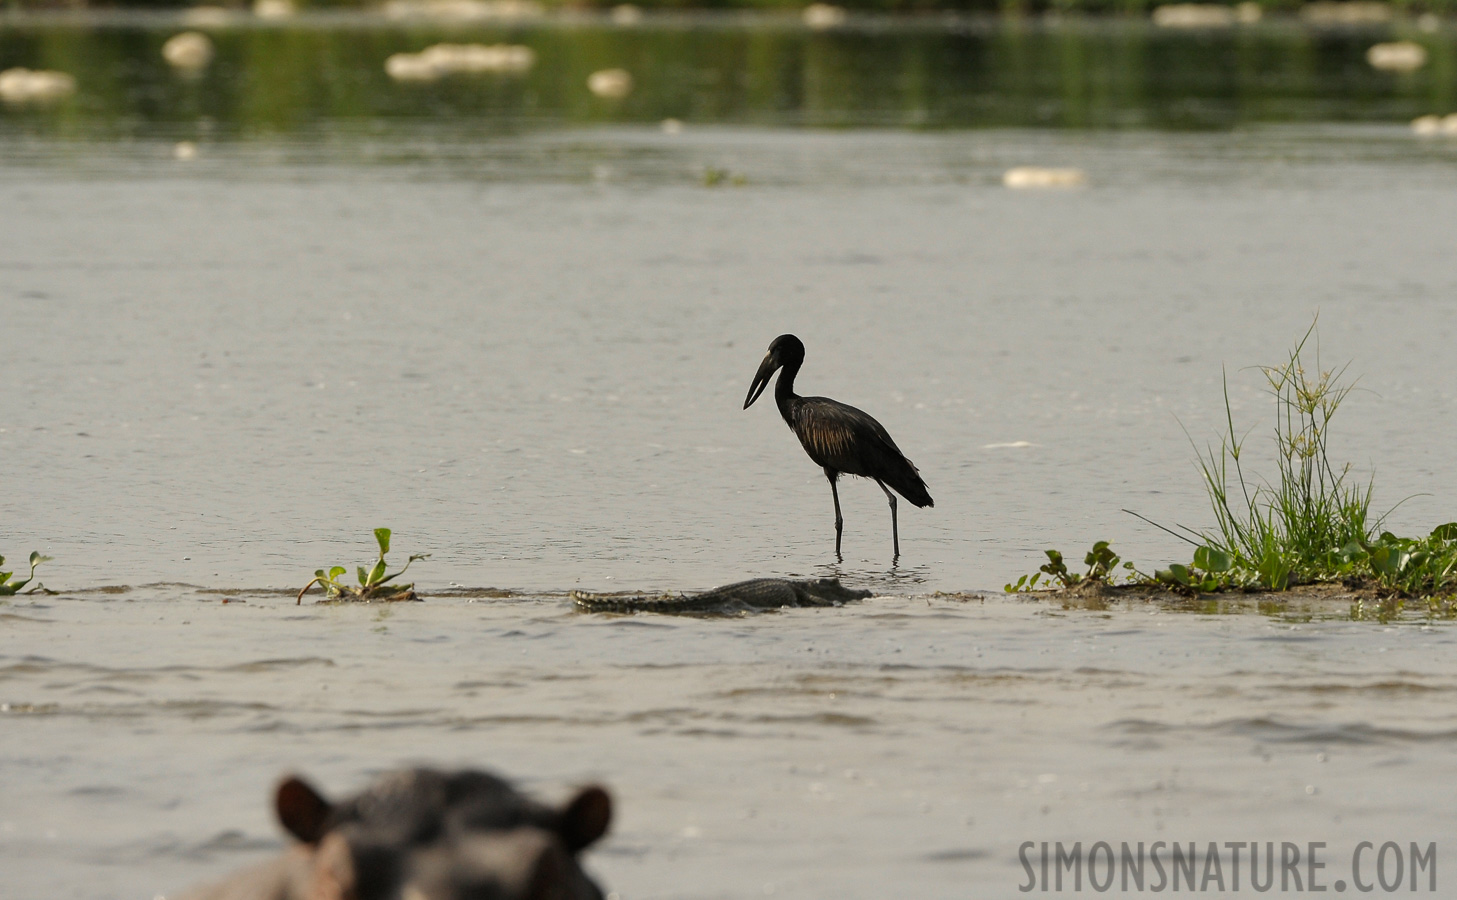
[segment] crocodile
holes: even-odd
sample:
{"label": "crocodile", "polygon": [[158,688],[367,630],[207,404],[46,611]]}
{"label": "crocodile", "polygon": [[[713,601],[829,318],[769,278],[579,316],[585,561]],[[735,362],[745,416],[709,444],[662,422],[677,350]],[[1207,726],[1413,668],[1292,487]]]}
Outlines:
{"label": "crocodile", "polygon": [[758,578],[721,586],[696,594],[670,594],[648,595],[628,593],[591,593],[572,590],[571,597],[577,611],[593,613],[623,613],[646,612],[665,614],[725,614],[751,609],[831,606],[872,596],[872,591],[846,588],[835,578],[800,580],[777,578]]}

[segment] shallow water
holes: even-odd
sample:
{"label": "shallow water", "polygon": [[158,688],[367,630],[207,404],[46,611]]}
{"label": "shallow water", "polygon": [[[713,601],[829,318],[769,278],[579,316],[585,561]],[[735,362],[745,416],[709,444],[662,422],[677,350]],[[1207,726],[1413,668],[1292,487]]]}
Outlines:
{"label": "shallow water", "polygon": [[18,602],[6,608],[1,672],[7,781],[0,844],[9,897],[151,897],[271,851],[278,843],[264,807],[266,788],[283,768],[306,770],[338,793],[393,762],[498,766],[553,799],[571,783],[597,779],[613,786],[621,813],[610,840],[590,855],[591,868],[621,897],[845,896],[1006,897],[1027,880],[1015,854],[1021,841],[1326,841],[1329,884],[1348,875],[1343,861],[1361,840],[1442,841],[1451,818],[1429,793],[1456,774],[1452,629],[1243,615],[1198,617],[1135,604],[1098,613],[1006,599],[884,597],[840,609],[799,610],[728,620],[574,615],[560,595],[502,601],[456,596],[385,608],[298,607],[280,594],[217,595],[171,584],[118,594],[88,593]]}
{"label": "shallow water", "polygon": [[[1403,500],[1391,523],[1411,531],[1451,520],[1457,477],[1445,463],[1454,428],[1450,238],[1457,223],[1455,145],[1419,141],[1396,129],[1278,129],[1218,136],[968,133],[570,132],[437,145],[434,159],[374,165],[303,161],[308,143],[221,148],[190,165],[164,158],[165,145],[58,149],[0,166],[0,278],[9,348],[0,363],[9,521],[26,523],[6,553],[48,552],[53,587],[172,581],[215,587],[289,586],[320,565],[367,563],[371,527],[393,527],[398,553],[432,552],[417,571],[422,587],[688,589],[757,574],[841,573],[921,589],[990,589],[1031,568],[1042,548],[1113,539],[1128,559],[1160,562],[1185,552],[1177,541],[1119,511],[1128,507],[1164,524],[1208,524],[1189,437],[1203,443],[1221,424],[1220,369],[1228,369],[1239,428],[1253,428],[1251,456],[1268,461],[1269,408],[1253,365],[1277,361],[1319,313],[1325,363],[1349,363],[1361,386],[1336,421],[1336,456],[1376,470],[1379,509]],[[830,491],[769,404],[740,408],[766,344],[789,330],[809,347],[799,389],[855,403],[880,418],[924,474],[938,506],[900,512],[904,557],[891,572],[888,511],[875,485],[855,480],[844,489],[846,564],[834,567]],[[1002,170],[1026,162],[1085,167],[1089,188],[1030,194],[1000,187]],[[708,164],[746,173],[746,187],[705,188],[694,175]]]}
{"label": "shallow water", "polygon": [[[161,117],[114,141],[109,119],[6,113],[0,144],[0,553],[54,555],[38,574],[59,593],[0,604],[0,861],[5,899],[155,897],[277,848],[264,797],[279,772],[299,769],[342,794],[374,772],[410,761],[494,767],[551,798],[590,778],[613,786],[622,818],[589,864],[620,897],[1007,897],[1026,879],[1016,849],[1026,841],[1326,841],[1332,883],[1358,841],[1441,842],[1451,820],[1431,790],[1454,775],[1453,633],[1446,623],[1348,621],[1342,608],[1211,615],[1136,604],[1100,610],[977,594],[1034,569],[1049,545],[1076,555],[1100,537],[1145,568],[1187,555],[1188,547],[1119,510],[1198,528],[1210,523],[1190,448],[1222,427],[1221,370],[1253,459],[1267,462],[1271,407],[1251,366],[1278,361],[1318,313],[1323,360],[1361,378],[1337,420],[1333,451],[1376,479],[1376,504],[1400,533],[1454,520],[1454,326],[1457,141],[1420,141],[1399,124],[1248,126],[1226,132],[778,131],[724,125],[505,128],[489,117],[377,124],[345,117],[240,140],[203,137],[195,161],[173,159],[174,140],[200,136]],[[902,560],[893,568],[884,497],[863,480],[844,485],[846,562],[835,565],[829,491],[768,402],[739,408],[767,343],[791,330],[809,346],[800,389],[852,402],[878,416],[926,476],[937,507],[901,510]],[[880,595],[861,604],[730,619],[582,616],[569,611],[566,590],[686,590],[768,574],[837,574]],[[427,602],[383,608],[294,606],[292,594],[319,565],[369,563],[372,527],[395,529],[394,556],[430,552],[411,572]],[[1024,164],[1083,167],[1089,186],[1059,193],[1007,191],[1001,173]],[[744,185],[704,186],[708,168],[742,176]]]}
{"label": "shallow water", "polygon": [[[1341,861],[1360,840],[1438,841],[1451,821],[1429,794],[1454,774],[1452,631],[1446,626],[1056,608],[1007,598],[945,599],[932,590],[990,589],[1035,566],[1045,545],[1075,550],[1101,536],[1145,565],[1183,556],[1179,543],[1118,510],[1200,527],[1207,522],[1186,436],[1213,434],[1226,366],[1237,414],[1252,426],[1270,412],[1247,365],[1275,360],[1319,311],[1324,356],[1362,375],[1336,439],[1344,457],[1378,463],[1378,506],[1421,491],[1391,517],[1411,530],[1453,518],[1452,268],[1453,152],[1392,129],[1320,129],[1189,135],[946,134],[600,131],[434,142],[402,163],[343,162],[302,142],[210,148],[193,166],[167,159],[168,145],[28,147],[0,167],[0,280],[9,350],[0,362],[7,552],[54,554],[41,576],[64,594],[0,606],[0,749],[9,776],[0,822],[7,897],[148,897],[218,873],[278,846],[263,800],[278,772],[303,769],[339,793],[402,761],[494,766],[552,797],[589,778],[616,789],[622,819],[591,865],[621,897],[852,896],[1005,897],[1026,880],[1016,850],[1022,840],[1324,840]],[[879,416],[926,475],[938,506],[902,510],[903,559],[891,568],[885,504],[872,484],[845,487],[847,562],[834,566],[828,491],[770,405],[739,409],[764,345],[779,331],[797,331],[810,346],[801,388],[854,401]],[[837,574],[888,595],[856,606],[724,620],[588,617],[569,612],[565,589],[684,589],[772,573]],[[368,562],[372,526],[395,528],[395,553],[432,552],[414,571],[427,603],[382,609],[295,607],[288,592],[245,591],[226,605],[217,589],[296,588],[318,564]],[[1000,171],[1023,162],[1085,166],[1090,187],[1056,194],[1006,191]],[[705,164],[746,172],[747,186],[707,189],[695,178]],[[509,599],[449,591],[451,584],[520,590]]]}

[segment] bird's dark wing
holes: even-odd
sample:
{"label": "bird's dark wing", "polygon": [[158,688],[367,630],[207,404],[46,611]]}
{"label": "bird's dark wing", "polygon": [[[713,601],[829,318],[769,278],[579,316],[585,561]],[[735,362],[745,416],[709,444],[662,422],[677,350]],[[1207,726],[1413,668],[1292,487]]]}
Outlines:
{"label": "bird's dark wing", "polygon": [[918,506],[930,506],[933,502],[916,468],[901,452],[883,426],[870,415],[854,407],[824,397],[805,397],[792,404],[792,427],[810,458],[821,466],[838,472],[881,480]]}

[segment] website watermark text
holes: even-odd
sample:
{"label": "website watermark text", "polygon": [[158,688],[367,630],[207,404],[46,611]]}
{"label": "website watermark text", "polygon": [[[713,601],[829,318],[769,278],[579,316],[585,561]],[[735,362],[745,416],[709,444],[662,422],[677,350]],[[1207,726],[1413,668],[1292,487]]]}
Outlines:
{"label": "website watermark text", "polygon": [[1027,879],[1017,887],[1020,892],[1118,892],[1327,893],[1437,892],[1437,843],[1361,841],[1345,856],[1328,851],[1326,842],[1121,842],[1063,843],[1025,841],[1019,846],[1018,857]]}

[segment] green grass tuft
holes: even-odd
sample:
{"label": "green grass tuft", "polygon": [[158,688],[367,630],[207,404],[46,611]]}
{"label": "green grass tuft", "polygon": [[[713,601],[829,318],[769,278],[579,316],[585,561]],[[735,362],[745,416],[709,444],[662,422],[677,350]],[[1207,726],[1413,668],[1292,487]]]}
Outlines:
{"label": "green grass tuft", "polygon": [[1290,585],[1342,578],[1353,553],[1368,545],[1381,520],[1371,521],[1372,481],[1361,485],[1351,480],[1351,465],[1332,465],[1328,448],[1331,422],[1353,386],[1340,383],[1346,369],[1323,370],[1316,349],[1313,370],[1307,369],[1304,354],[1316,327],[1312,325],[1281,365],[1260,368],[1276,401],[1274,428],[1278,481],[1252,484],[1244,472],[1243,457],[1247,435],[1240,437],[1234,425],[1226,378],[1223,390],[1227,428],[1216,447],[1210,444],[1199,456],[1199,465],[1216,523],[1215,530],[1194,534],[1205,545],[1228,557],[1227,571],[1255,577],[1259,585],[1279,591]]}
{"label": "green grass tuft", "polygon": [[[1352,478],[1350,464],[1334,465],[1329,456],[1330,423],[1354,386],[1342,382],[1347,367],[1321,369],[1319,352],[1306,350],[1316,332],[1314,323],[1279,366],[1260,367],[1276,405],[1273,437],[1278,475],[1274,481],[1255,481],[1246,475],[1244,464],[1248,434],[1236,431],[1226,378],[1224,386],[1226,430],[1217,443],[1195,452],[1216,525],[1206,532],[1182,528],[1185,534],[1151,523],[1195,545],[1191,561],[1157,569],[1151,577],[1132,569],[1131,582],[1162,585],[1190,595],[1231,589],[1282,591],[1296,585],[1335,581],[1374,586],[1387,598],[1425,598],[1429,615],[1449,616],[1457,605],[1457,522],[1441,525],[1422,538],[1401,537],[1380,528],[1385,516],[1372,517],[1373,479],[1362,483]],[[1008,592],[1029,591],[1041,584],[1068,587],[1089,579],[1112,583],[1112,565],[1095,565],[1095,558],[1119,560],[1102,540],[1086,558],[1090,568],[1086,575],[1069,574],[1058,551],[1048,550],[1049,564],[1005,587]],[[1314,367],[1307,368],[1307,356],[1313,356]]]}

